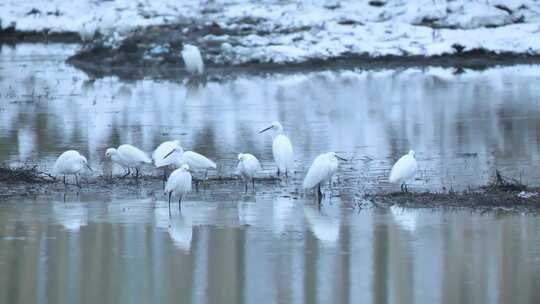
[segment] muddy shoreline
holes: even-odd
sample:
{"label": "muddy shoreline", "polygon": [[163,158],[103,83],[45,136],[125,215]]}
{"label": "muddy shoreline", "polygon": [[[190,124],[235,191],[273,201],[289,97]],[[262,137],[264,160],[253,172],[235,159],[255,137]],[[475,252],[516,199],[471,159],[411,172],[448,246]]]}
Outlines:
{"label": "muddy shoreline", "polygon": [[[426,208],[435,209],[457,209],[464,208],[473,211],[498,211],[540,214],[540,188],[529,188],[525,186],[513,189],[508,189],[491,185],[459,192],[432,192],[412,191],[408,193],[394,192],[357,193],[348,186],[336,185],[332,191],[332,197],[343,197],[345,203],[350,205],[351,209],[358,209],[374,207],[387,208],[393,206],[416,209]],[[166,199],[163,193],[162,176],[152,176],[148,175],[140,177],[138,181],[131,178],[126,178],[103,176],[81,179],[81,188],[69,182],[66,187],[59,178],[55,181],[48,178],[42,180],[18,181],[12,181],[0,180],[0,199],[46,196],[54,196],[77,193],[92,194],[120,197],[147,196],[156,199]],[[194,187],[191,196],[196,197],[202,193],[206,195],[215,195],[217,200],[233,200],[246,195],[275,195],[295,200],[305,197],[315,200],[311,191],[303,191],[293,180],[292,187],[283,187],[279,178],[272,176],[256,178],[256,192],[252,193],[251,186],[246,194],[244,190],[244,182],[236,176],[213,176],[208,178],[206,182],[200,181],[198,192]],[[328,203],[330,193],[326,190],[322,205]],[[528,197],[521,197],[520,193],[533,194]]]}

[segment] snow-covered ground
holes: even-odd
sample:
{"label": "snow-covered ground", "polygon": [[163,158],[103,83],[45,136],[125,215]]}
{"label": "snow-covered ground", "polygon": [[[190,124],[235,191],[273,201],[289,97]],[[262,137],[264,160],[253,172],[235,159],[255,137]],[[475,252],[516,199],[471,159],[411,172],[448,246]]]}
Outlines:
{"label": "snow-covered ground", "polygon": [[[177,23],[190,24],[194,27],[212,27],[220,30],[199,36],[192,42],[203,46],[211,45],[218,50],[205,55],[207,61],[236,64],[255,61],[260,62],[282,63],[360,55],[380,56],[391,55],[413,55],[432,56],[481,49],[498,53],[540,54],[540,1],[532,0],[369,0],[361,1],[311,0],[271,1],[219,0],[214,1],[172,0],[78,0],[74,1],[58,0],[37,0],[33,1],[5,0],[0,2],[0,23],[3,28],[12,26],[21,31],[78,32],[85,33],[97,31],[109,37],[109,45],[116,46],[133,28]],[[192,29],[185,28],[177,34],[181,36]]]}

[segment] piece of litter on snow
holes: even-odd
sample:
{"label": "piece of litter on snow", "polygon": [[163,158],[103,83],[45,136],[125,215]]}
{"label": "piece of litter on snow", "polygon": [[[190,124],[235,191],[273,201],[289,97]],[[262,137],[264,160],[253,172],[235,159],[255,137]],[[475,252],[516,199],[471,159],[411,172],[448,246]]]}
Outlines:
{"label": "piece of litter on snow", "polygon": [[521,191],[517,196],[520,198],[524,198],[526,199],[537,196],[538,194],[537,192],[533,192]]}

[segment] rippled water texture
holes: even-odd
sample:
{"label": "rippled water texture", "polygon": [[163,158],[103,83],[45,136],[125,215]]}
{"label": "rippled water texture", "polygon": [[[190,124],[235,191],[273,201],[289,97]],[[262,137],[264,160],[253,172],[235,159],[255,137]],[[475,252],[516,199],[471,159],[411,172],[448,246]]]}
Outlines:
{"label": "rippled water texture", "polygon": [[[540,70],[537,66],[519,66],[478,71],[457,71],[434,68],[372,71],[350,70],[278,74],[242,74],[186,85],[182,79],[125,82],[113,77],[94,80],[62,62],[74,49],[64,45],[19,45],[15,48],[2,46],[0,54],[0,161],[12,164],[37,163],[44,171],[50,170],[56,156],[70,147],[85,153],[99,173],[111,169],[103,157],[105,148],[128,142],[150,152],[163,140],[179,139],[184,147],[206,154],[220,165],[212,175],[232,176],[237,152],[251,152],[262,160],[265,176],[276,174],[271,155],[271,136],[256,134],[273,120],[281,121],[295,148],[296,174],[288,184],[259,184],[257,194],[238,193],[242,186],[211,184],[206,190],[188,195],[180,212],[175,207],[170,217],[162,191],[135,191],[126,197],[115,193],[70,191],[32,198],[0,200],[0,303],[419,303],[540,303],[540,219],[533,215],[494,213],[480,214],[462,210],[431,210],[369,207],[353,208],[357,196],[366,191],[395,190],[399,187],[385,182],[392,163],[410,149],[416,150],[420,171],[411,187],[415,191],[471,188],[488,183],[496,168],[530,185],[540,186],[539,122]],[[320,153],[333,150],[352,160],[342,165],[335,181],[335,194],[318,209],[310,196],[293,196],[310,162]],[[158,175],[159,171],[147,168],[144,173]]]}

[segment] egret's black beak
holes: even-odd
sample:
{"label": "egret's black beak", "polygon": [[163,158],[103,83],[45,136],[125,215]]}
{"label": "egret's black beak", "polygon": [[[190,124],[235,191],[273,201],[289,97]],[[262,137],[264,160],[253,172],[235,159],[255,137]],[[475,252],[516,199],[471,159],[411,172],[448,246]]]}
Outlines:
{"label": "egret's black beak", "polygon": [[348,160],[337,155],[336,154],[336,158],[338,158],[340,160],[344,161],[348,161]]}
{"label": "egret's black beak", "polygon": [[165,159],[175,152],[175,150],[173,150],[167,154],[163,159]]}
{"label": "egret's black beak", "polygon": [[94,171],[87,163],[86,166],[91,172],[95,172]]}
{"label": "egret's black beak", "polygon": [[271,129],[272,128],[274,127],[272,126],[270,126],[260,131],[259,134],[260,134]]}

